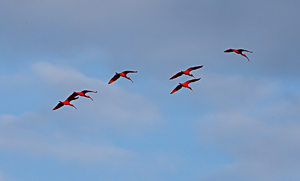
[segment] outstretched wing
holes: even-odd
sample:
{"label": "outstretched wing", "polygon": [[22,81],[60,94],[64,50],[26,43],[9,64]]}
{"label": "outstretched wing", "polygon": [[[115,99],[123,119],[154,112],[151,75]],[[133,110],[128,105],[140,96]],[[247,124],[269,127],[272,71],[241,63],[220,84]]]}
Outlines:
{"label": "outstretched wing", "polygon": [[108,83],[109,84],[110,84],[116,81],[120,76],[120,74],[115,74],[112,78]]}
{"label": "outstretched wing", "polygon": [[176,92],[182,88],[182,85],[180,84],[177,86],[176,87],[170,94],[172,94]]}
{"label": "outstretched wing", "polygon": [[56,106],[56,107],[52,109],[55,110],[56,110],[60,108],[64,105],[62,102],[59,102]]}
{"label": "outstretched wing", "polygon": [[123,72],[125,75],[129,73],[137,73],[137,71],[123,71]]}
{"label": "outstretched wing", "polygon": [[223,52],[233,52],[235,50],[231,49],[228,49]]}
{"label": "outstretched wing", "polygon": [[188,68],[187,71],[190,71],[198,69],[203,67],[203,65],[199,66],[196,66]]}
{"label": "outstretched wing", "polygon": [[97,91],[86,90],[82,90],[84,91],[80,91],[84,94],[85,94],[89,92],[97,93]]}
{"label": "outstretched wing", "polygon": [[77,94],[78,93],[74,92],[65,100],[68,100],[70,102],[77,99],[79,98],[75,96],[77,96]]}
{"label": "outstretched wing", "polygon": [[242,52],[245,51],[251,53],[253,52],[245,49],[238,49],[238,52]]}
{"label": "outstretched wing", "polygon": [[189,83],[187,84],[198,81],[202,78],[197,78],[199,79],[194,79],[186,81],[185,83]]}
{"label": "outstretched wing", "polygon": [[180,72],[179,72],[170,78],[170,80],[174,79],[184,74],[183,73],[181,70]]}

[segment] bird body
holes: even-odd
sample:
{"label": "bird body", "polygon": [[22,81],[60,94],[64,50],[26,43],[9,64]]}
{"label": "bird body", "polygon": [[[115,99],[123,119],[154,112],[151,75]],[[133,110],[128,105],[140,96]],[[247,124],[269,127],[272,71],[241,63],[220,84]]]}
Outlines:
{"label": "bird body", "polygon": [[197,66],[191,67],[185,70],[186,71],[181,71],[177,73],[170,78],[170,80],[174,79],[184,74],[195,78],[192,74],[189,73],[193,70],[195,70],[203,67],[203,65],[200,66]]}
{"label": "bird body", "polygon": [[195,82],[200,80],[202,78],[197,78],[199,79],[195,79],[189,80],[183,83],[178,83],[180,84],[175,87],[175,89],[169,94],[172,94],[176,92],[182,88],[183,87],[188,88],[192,91],[195,92],[193,90],[189,85],[189,83]]}
{"label": "bird body", "polygon": [[65,101],[59,101],[59,102],[56,106],[56,107],[52,109],[55,110],[56,110],[60,108],[65,105],[68,105],[74,107],[76,109],[77,109],[74,105],[70,103],[72,101],[78,99],[77,95],[75,92],[69,96]]}
{"label": "bird body", "polygon": [[126,75],[129,73],[137,73],[137,71],[124,71],[120,73],[115,72],[117,73],[111,78],[111,80],[107,83],[110,84],[114,82],[118,79],[120,78],[120,76],[125,78],[129,80],[133,83],[133,81]]}
{"label": "bird body", "polygon": [[249,60],[247,61],[250,61],[248,57],[245,55],[247,54],[242,53],[243,51],[251,53],[253,53],[253,52],[248,50],[242,49],[228,49],[223,52],[229,53],[230,52],[234,52],[243,56],[247,58]]}

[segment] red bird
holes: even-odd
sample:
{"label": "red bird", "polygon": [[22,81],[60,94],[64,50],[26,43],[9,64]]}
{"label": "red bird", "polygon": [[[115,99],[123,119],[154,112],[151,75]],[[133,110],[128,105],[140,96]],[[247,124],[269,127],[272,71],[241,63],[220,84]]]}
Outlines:
{"label": "red bird", "polygon": [[133,83],[133,81],[128,77],[127,76],[128,73],[137,73],[137,71],[124,71],[120,73],[117,73],[116,71],[116,73],[108,83],[109,84],[110,84],[116,81],[120,76],[124,77],[129,80]]}
{"label": "red bird", "polygon": [[248,61],[250,61],[248,57],[244,54],[241,52],[245,51],[251,53],[253,52],[248,50],[242,49],[228,49],[223,52],[229,53],[230,52],[234,52],[238,54],[240,54],[248,59]]}
{"label": "red bird", "polygon": [[181,71],[176,74],[170,78],[170,80],[174,79],[184,74],[195,78],[191,73],[190,75],[190,71],[198,69],[203,67],[203,65],[199,66],[197,66],[191,67],[184,71]]}
{"label": "red bird", "polygon": [[183,87],[184,87],[188,88],[194,92],[191,87],[188,86],[189,83],[195,82],[201,79],[202,78],[197,78],[199,79],[195,79],[189,80],[183,83],[179,83],[179,85],[169,94],[172,94],[176,92],[182,88]]}
{"label": "red bird", "polygon": [[65,105],[68,105],[74,107],[76,110],[77,108],[72,104],[69,103],[72,101],[77,99],[79,98],[75,96],[77,96],[77,92],[76,94],[75,92],[69,96],[66,100],[62,102],[63,101],[59,101],[59,102],[56,106],[56,107],[52,109],[55,110],[56,110]]}
{"label": "red bird", "polygon": [[87,98],[91,98],[89,99],[93,100],[90,96],[86,95],[85,94],[89,92],[97,93],[97,91],[85,90],[84,90],[80,92],[73,92],[80,96],[86,97]]}

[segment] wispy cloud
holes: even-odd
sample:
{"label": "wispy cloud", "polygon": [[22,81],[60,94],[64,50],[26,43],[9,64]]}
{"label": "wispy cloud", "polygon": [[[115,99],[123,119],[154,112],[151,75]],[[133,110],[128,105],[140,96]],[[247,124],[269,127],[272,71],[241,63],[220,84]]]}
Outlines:
{"label": "wispy cloud", "polygon": [[[114,145],[110,139],[101,138],[106,134],[127,135],[140,135],[145,131],[152,129],[155,130],[157,126],[161,125],[163,120],[161,115],[155,106],[143,96],[129,92],[115,85],[111,86],[104,82],[95,78],[90,78],[75,70],[70,68],[60,68],[44,62],[38,62],[32,66],[32,70],[36,73],[38,82],[46,87],[40,90],[51,97],[51,92],[68,93],[63,97],[57,97],[50,102],[49,96],[45,100],[40,109],[25,113],[20,116],[8,115],[1,115],[0,124],[1,124],[0,143],[3,148],[20,150],[34,154],[51,155],[59,158],[70,159],[70,160],[103,162],[130,157],[134,154],[130,151]],[[56,111],[51,110],[57,104],[58,100],[63,100],[74,91],[80,91],[83,89],[99,90],[97,94],[91,94],[95,101],[84,98],[74,101],[79,110],[77,110],[66,106]],[[66,125],[68,129],[62,129]]]}
{"label": "wispy cloud", "polygon": [[[294,169],[300,167],[300,158],[297,156],[300,150],[300,143],[298,139],[300,135],[300,124],[296,121],[300,116],[298,112],[293,111],[295,106],[299,107],[300,101],[300,97],[298,93],[293,93],[295,100],[291,102],[288,96],[284,96],[285,92],[278,84],[271,81],[262,83],[247,81],[248,85],[241,88],[236,87],[233,81],[229,93],[236,96],[229,96],[229,98],[239,100],[230,100],[225,98],[228,102],[226,110],[207,114],[201,119],[200,134],[201,140],[209,140],[214,142],[217,146],[217,148],[225,152],[233,157],[235,161],[228,165],[224,165],[223,169],[209,177],[208,180],[218,180],[221,178],[227,180],[282,180],[284,177],[292,179],[300,177],[300,174]],[[230,102],[237,102],[241,102],[233,107]],[[249,94],[249,97],[237,96],[240,94]],[[246,93],[238,93],[246,88],[251,90],[244,90]],[[240,83],[237,85],[244,85]]]}
{"label": "wispy cloud", "polygon": [[2,171],[0,168],[0,181],[8,181],[7,177],[6,176]]}
{"label": "wispy cloud", "polygon": [[[98,90],[97,94],[89,93],[96,101],[91,102],[85,98],[82,98],[75,102],[79,109],[75,110],[81,113],[81,119],[89,120],[94,120],[93,123],[101,122],[100,124],[104,123],[118,127],[121,129],[125,129],[139,125],[155,126],[155,124],[159,124],[163,121],[162,116],[156,107],[151,102],[141,95],[129,92],[122,88],[115,85],[109,85],[101,80],[87,77],[78,71],[67,68],[60,68],[44,62],[40,62],[33,65],[33,69],[49,88],[54,92],[67,92],[70,94],[74,91],[80,91],[84,89]],[[57,100],[67,98],[65,97],[57,98]],[[72,117],[69,112],[67,115]],[[61,110],[56,111],[60,112]]]}

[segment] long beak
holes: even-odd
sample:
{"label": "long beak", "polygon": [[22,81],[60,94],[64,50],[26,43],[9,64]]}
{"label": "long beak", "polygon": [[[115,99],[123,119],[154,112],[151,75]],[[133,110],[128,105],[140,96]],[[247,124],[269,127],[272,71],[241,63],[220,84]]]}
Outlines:
{"label": "long beak", "polygon": [[192,74],[189,74],[187,75],[195,78]]}
{"label": "long beak", "polygon": [[191,91],[195,94],[195,93],[191,87],[189,87]]}
{"label": "long beak", "polygon": [[89,98],[93,101],[93,100],[90,96]]}
{"label": "long beak", "polygon": [[249,58],[245,55],[244,55],[248,60],[250,62]]}
{"label": "long beak", "polygon": [[73,106],[76,110],[77,109],[73,104],[72,108]]}
{"label": "long beak", "polygon": [[128,76],[127,79],[129,79],[133,84],[133,82]]}

